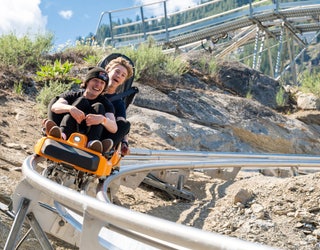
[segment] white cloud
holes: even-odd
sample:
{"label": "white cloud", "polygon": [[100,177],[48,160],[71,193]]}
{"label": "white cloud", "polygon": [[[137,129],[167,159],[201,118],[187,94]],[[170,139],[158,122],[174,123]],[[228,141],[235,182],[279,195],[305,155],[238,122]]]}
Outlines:
{"label": "white cloud", "polygon": [[73,16],[73,11],[71,10],[61,10],[59,13],[59,15],[63,18],[68,20],[72,18],[71,17]]}
{"label": "white cloud", "polygon": [[9,0],[0,0],[0,35],[4,34],[13,33],[19,36],[21,35],[30,34],[40,33],[44,32],[47,22],[47,17],[43,16],[42,15],[39,5],[40,5],[40,0]]}
{"label": "white cloud", "polygon": [[[167,12],[170,13],[180,10],[186,9],[190,7],[194,6],[200,2],[199,0],[182,0],[184,1],[179,0],[179,1],[174,0],[170,0],[166,2],[166,4]],[[147,7],[146,8],[150,11],[156,16],[159,15],[163,15],[164,11],[163,3],[159,4],[154,4]],[[137,5],[141,5],[153,3],[156,2],[153,0],[135,0],[135,4]]]}

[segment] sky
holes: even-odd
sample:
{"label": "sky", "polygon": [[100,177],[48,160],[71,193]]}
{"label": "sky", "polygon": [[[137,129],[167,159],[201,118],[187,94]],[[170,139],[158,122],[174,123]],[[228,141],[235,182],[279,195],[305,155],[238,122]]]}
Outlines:
{"label": "sky", "polygon": [[[78,37],[85,37],[91,33],[95,34],[99,21],[101,13],[116,10],[147,4],[160,2],[160,0],[0,0],[0,35],[12,33],[18,36],[30,35],[49,32],[54,34],[54,43],[56,47],[61,47],[68,44],[72,45]],[[184,9],[197,4],[200,0],[167,0],[167,9],[168,13],[178,10]],[[163,7],[153,4],[151,4],[146,11],[148,15],[158,15],[163,13]],[[115,18],[126,18],[126,12],[115,12]],[[108,15],[104,15],[101,23],[107,22]],[[140,8],[136,8],[132,10],[140,13]]]}

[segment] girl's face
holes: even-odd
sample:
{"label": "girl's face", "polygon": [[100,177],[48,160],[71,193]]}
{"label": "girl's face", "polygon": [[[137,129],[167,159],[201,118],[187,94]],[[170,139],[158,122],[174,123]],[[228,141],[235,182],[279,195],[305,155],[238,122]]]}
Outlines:
{"label": "girl's face", "polygon": [[124,83],[127,78],[128,74],[127,69],[123,66],[119,64],[119,65],[114,66],[108,73],[109,77],[109,85],[116,87],[117,87]]}

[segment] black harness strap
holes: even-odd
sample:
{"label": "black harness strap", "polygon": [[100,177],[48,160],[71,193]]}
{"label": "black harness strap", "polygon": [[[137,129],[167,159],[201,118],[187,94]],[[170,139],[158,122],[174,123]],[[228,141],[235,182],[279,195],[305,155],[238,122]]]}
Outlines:
{"label": "black harness strap", "polygon": [[131,88],[123,92],[109,98],[107,99],[111,102],[116,100],[121,99],[125,97],[132,95],[130,94],[135,94],[139,92],[138,88],[136,87],[131,87]]}

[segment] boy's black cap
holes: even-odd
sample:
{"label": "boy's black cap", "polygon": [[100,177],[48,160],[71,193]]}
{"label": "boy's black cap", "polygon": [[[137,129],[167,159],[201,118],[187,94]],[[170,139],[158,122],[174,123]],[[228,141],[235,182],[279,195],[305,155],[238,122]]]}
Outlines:
{"label": "boy's black cap", "polygon": [[103,68],[99,67],[93,67],[92,69],[91,67],[85,77],[85,83],[92,79],[93,78],[97,78],[102,80],[106,82],[107,85],[109,80],[108,73]]}

